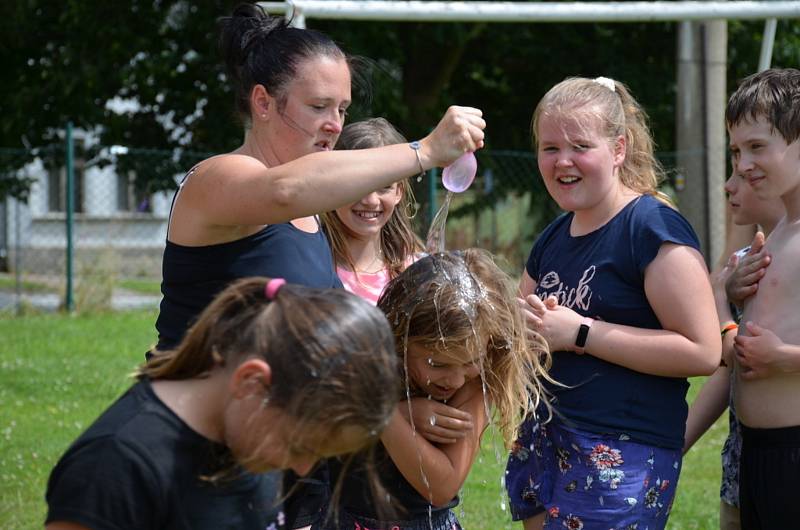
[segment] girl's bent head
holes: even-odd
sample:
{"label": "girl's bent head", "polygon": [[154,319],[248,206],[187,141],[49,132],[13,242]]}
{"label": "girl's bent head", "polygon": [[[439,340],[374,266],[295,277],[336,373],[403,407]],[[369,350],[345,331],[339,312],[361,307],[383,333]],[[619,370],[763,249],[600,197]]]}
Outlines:
{"label": "girl's bent head", "polygon": [[618,149],[621,142],[625,157],[618,171],[619,180],[626,187],[642,194],[653,194],[668,202],[664,195],[657,193],[657,187],[663,176],[662,170],[654,155],[654,146],[647,123],[647,115],[622,83],[606,78],[589,79],[585,78],[568,78],[550,89],[539,102],[532,116],[531,129],[535,148],[539,148],[540,123],[546,118],[563,122],[565,131],[576,123],[606,139],[613,151]]}
{"label": "girl's bent head", "polygon": [[528,342],[521,312],[516,301],[514,288],[508,276],[497,266],[489,253],[479,249],[442,253],[426,256],[412,265],[387,285],[377,305],[385,312],[394,330],[398,356],[407,372],[407,383],[411,390],[441,400],[447,399],[469,380],[480,377],[488,398],[498,412],[500,426],[507,442],[511,442],[520,419],[538,404],[544,393],[539,378],[545,377],[549,357],[544,340]]}
{"label": "girl's bent head", "polygon": [[236,459],[250,469],[259,470],[276,467],[291,467],[303,471],[321,457],[358,450],[375,440],[389,419],[398,400],[400,381],[396,366],[392,333],[382,313],[368,303],[342,290],[332,289],[323,290],[294,285],[283,285],[275,292],[266,292],[267,278],[257,277],[237,281],[226,289],[206,308],[177,349],[158,355],[141,368],[139,376],[157,380],[181,380],[206,378],[219,369],[231,374],[230,406],[225,417],[225,441]]}

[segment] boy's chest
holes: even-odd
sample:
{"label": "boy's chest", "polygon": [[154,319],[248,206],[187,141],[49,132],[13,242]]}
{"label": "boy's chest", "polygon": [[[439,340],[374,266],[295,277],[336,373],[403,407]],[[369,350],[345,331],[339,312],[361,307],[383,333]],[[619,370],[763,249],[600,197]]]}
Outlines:
{"label": "boy's chest", "polygon": [[753,299],[747,302],[743,316],[744,321],[750,320],[773,331],[785,341],[796,342],[800,339],[800,281],[800,231],[796,229],[790,230],[784,229],[772,235],[765,246],[772,259],[758,285],[758,290]]}

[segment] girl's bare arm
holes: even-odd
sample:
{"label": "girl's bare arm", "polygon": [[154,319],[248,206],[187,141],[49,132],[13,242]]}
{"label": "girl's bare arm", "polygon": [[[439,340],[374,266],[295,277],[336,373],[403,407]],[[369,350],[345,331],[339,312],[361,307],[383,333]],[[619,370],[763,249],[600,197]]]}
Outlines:
{"label": "girl's bare arm", "polygon": [[251,226],[279,223],[331,210],[359,199],[369,193],[419,172],[421,165],[423,169],[447,165],[466,151],[474,151],[482,146],[485,123],[479,109],[451,106],[432,133],[420,141],[419,158],[407,143],[370,149],[313,153],[280,165],[268,168],[255,158],[234,154],[217,156],[203,162],[184,186],[175,209],[184,209],[187,217],[205,226]]}
{"label": "girl's bare arm", "polygon": [[[474,427],[464,437],[453,443],[437,446],[415,432],[402,414],[397,410],[381,436],[381,440],[391,458],[406,480],[414,487],[417,492],[435,506],[445,505],[455,497],[465,481],[478,450],[481,435],[488,423],[480,380],[469,381],[451,400],[453,406],[472,415]],[[397,407],[405,407],[407,403],[400,403]]]}
{"label": "girl's bare arm", "polygon": [[[598,321],[594,322],[585,345],[585,352],[607,361],[644,373],[674,377],[684,377],[712,374],[720,364],[721,343],[716,310],[705,264],[699,252],[687,246],[665,243],[645,271],[645,290],[647,298],[664,329],[646,329]],[[539,313],[543,323],[540,330],[550,344],[552,350],[572,350],[583,317],[567,307],[547,305],[554,308]]]}

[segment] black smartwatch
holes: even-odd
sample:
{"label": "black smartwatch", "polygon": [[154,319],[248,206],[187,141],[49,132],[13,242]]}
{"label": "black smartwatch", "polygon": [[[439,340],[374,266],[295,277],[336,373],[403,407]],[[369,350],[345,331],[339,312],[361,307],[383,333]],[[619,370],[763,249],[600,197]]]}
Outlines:
{"label": "black smartwatch", "polygon": [[589,331],[594,321],[591,317],[584,317],[579,327],[575,342],[575,352],[579,354],[583,354],[585,352],[584,348],[587,340]]}

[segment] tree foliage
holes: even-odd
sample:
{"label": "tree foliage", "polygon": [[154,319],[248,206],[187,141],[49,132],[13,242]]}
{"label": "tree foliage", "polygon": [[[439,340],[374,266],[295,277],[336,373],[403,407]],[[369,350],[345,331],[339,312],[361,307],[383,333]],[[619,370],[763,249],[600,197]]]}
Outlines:
{"label": "tree foliage", "polygon": [[[0,10],[0,53],[4,66],[0,88],[4,112],[0,127],[0,148],[45,147],[61,140],[67,121],[97,137],[98,142],[85,144],[85,156],[103,164],[112,158],[99,146],[124,145],[130,149],[170,150],[174,156],[156,159],[117,155],[114,162],[126,169],[136,169],[140,186],[151,191],[175,186],[172,178],[205,153],[228,151],[240,144],[243,130],[233,114],[233,98],[226,81],[217,48],[217,17],[230,13],[235,1],[131,0],[106,2],[25,0],[4,3]],[[427,134],[449,103],[482,107],[488,122],[486,151],[507,149],[530,150],[530,116],[537,101],[551,85],[569,76],[608,76],[624,81],[648,112],[659,149],[674,149],[675,51],[676,25],[671,23],[611,24],[521,24],[370,22],[309,19],[308,24],[333,36],[347,52],[369,58],[372,98],[359,99],[350,118],[382,114],[411,138]],[[732,22],[730,32],[730,83],[755,69],[763,22]],[[800,48],[800,28],[786,20],[779,25],[774,65],[796,65]],[[14,172],[25,160],[0,157],[0,195],[23,196],[27,185]],[[537,177],[499,182],[494,195],[539,184]],[[56,153],[52,148],[38,154]]]}

